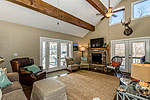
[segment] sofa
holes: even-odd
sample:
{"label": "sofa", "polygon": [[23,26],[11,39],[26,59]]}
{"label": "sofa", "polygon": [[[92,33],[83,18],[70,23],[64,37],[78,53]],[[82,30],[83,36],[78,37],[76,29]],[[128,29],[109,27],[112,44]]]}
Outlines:
{"label": "sofa", "polygon": [[27,85],[31,85],[36,81],[46,78],[46,73],[47,72],[43,71],[43,67],[41,66],[37,66],[42,70],[39,72],[34,74],[32,71],[29,71],[25,68],[28,66],[34,65],[34,60],[27,57],[23,58],[16,58],[10,61],[12,68],[13,72],[18,72],[19,73],[20,83],[23,84]]}
{"label": "sofa", "polygon": [[14,72],[16,73],[8,73],[7,76],[8,78],[13,84],[6,87],[2,89],[2,100],[27,100],[27,98],[24,93],[23,90],[23,89],[20,83],[19,82],[19,77],[18,73]]}

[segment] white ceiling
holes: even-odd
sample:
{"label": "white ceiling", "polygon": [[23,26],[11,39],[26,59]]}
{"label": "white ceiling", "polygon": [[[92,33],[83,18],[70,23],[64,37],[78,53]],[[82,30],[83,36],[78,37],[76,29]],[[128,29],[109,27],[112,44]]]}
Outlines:
{"label": "white ceiling", "polygon": [[[67,34],[76,36],[80,37],[84,37],[89,31],[85,29],[79,27],[54,18],[40,13],[23,7],[9,2],[5,0],[0,0],[0,20],[2,20],[19,24],[30,26],[42,29],[54,31]],[[100,20],[103,16],[96,16],[97,13],[100,13],[88,3],[84,0],[42,0],[67,12],[89,23],[95,26]],[[113,7],[117,5],[121,0],[112,0],[111,5]],[[99,0],[103,2],[106,7],[108,3],[108,1],[107,0]],[[61,24],[57,25],[57,23],[58,22]]]}

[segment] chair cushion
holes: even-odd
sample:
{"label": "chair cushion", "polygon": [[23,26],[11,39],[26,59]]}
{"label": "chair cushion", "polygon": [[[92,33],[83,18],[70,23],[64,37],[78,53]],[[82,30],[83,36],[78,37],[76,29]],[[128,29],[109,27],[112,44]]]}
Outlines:
{"label": "chair cushion", "polygon": [[27,100],[27,99],[24,93],[20,88],[19,90],[17,90],[7,93],[3,95],[2,100]]}
{"label": "chair cushion", "polygon": [[41,70],[38,66],[34,64],[35,65],[28,66],[24,68],[27,68],[28,71],[32,71],[34,74],[40,72]]}
{"label": "chair cushion", "polygon": [[5,74],[1,68],[0,69],[0,88],[5,88],[7,86],[12,84],[12,83],[8,78],[6,74]]}
{"label": "chair cushion", "polygon": [[15,90],[22,89],[22,88],[21,84],[17,81],[13,82],[13,84],[6,87],[2,89],[2,93],[5,94]]}
{"label": "chair cushion", "polygon": [[111,66],[107,66],[107,68],[114,69],[117,67]]}
{"label": "chair cushion", "polygon": [[112,61],[112,66],[116,67],[120,66],[120,62],[116,62]]}

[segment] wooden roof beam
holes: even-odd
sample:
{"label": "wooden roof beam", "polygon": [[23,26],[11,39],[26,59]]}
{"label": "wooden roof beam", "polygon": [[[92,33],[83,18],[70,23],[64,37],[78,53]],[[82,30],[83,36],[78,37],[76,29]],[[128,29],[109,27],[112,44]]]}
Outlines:
{"label": "wooden roof beam", "polygon": [[90,4],[97,10],[102,14],[105,16],[105,15],[107,11],[107,9],[100,0],[85,0]]}
{"label": "wooden roof beam", "polygon": [[91,31],[95,31],[95,26],[92,25],[72,15],[66,12],[51,5],[41,0],[6,0],[11,2],[25,7],[36,11],[44,14],[55,18],[66,22],[77,26],[88,30]]}

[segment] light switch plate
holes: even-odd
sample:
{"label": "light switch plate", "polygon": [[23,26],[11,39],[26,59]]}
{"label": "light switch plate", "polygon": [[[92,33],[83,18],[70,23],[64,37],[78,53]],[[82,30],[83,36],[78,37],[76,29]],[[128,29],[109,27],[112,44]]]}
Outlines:
{"label": "light switch plate", "polygon": [[18,57],[18,53],[14,53],[15,58],[17,55]]}

